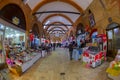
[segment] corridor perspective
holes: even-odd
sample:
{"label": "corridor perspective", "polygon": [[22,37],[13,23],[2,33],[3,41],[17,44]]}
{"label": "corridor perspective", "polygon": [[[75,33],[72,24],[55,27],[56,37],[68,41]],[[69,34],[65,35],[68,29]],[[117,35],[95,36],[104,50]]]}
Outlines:
{"label": "corridor perspective", "polygon": [[120,80],[120,0],[0,0],[0,80]]}
{"label": "corridor perspective", "polygon": [[95,69],[89,67],[88,69],[84,64],[83,64],[81,60],[76,61],[74,60],[71,61],[69,58],[68,49],[60,48],[58,48],[54,51],[53,51],[51,55],[47,56],[43,59],[38,60],[33,66],[20,77],[12,76],[12,79],[10,80],[112,80],[108,78],[106,73],[105,71],[108,66],[108,62],[105,62],[102,64],[103,65],[96,68],[93,68]]}

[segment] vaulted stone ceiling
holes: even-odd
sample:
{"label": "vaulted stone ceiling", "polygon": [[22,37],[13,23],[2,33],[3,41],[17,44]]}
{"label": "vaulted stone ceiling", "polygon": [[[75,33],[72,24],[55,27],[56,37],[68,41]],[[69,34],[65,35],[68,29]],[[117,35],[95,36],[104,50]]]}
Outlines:
{"label": "vaulted stone ceiling", "polygon": [[[50,34],[64,34],[71,28],[73,24],[81,15],[82,14],[78,14],[84,11],[90,4],[93,0],[25,0],[25,3],[29,5],[32,10],[33,14],[36,13],[36,14],[34,15],[37,16],[38,20],[42,23],[45,30]],[[39,12],[37,13],[35,12]]]}

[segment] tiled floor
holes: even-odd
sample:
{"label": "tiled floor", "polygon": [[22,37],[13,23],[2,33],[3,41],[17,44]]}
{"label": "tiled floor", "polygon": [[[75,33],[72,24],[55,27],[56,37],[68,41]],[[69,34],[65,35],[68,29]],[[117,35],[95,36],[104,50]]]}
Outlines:
{"label": "tiled floor", "polygon": [[90,68],[86,68],[83,64],[81,60],[77,61],[70,61],[68,55],[68,50],[57,48],[59,49],[55,49],[57,50],[51,53],[53,54],[46,57],[43,59],[41,59],[38,61],[20,77],[12,76],[12,79],[10,80],[111,80],[107,78],[106,73],[105,71],[109,64],[108,62],[105,62],[100,66],[94,69]]}

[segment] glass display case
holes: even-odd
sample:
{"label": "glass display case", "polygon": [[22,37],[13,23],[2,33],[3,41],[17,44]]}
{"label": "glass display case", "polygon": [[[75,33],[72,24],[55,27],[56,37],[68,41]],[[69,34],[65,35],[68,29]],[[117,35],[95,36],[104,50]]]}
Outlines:
{"label": "glass display case", "polygon": [[82,58],[83,62],[84,62],[88,65],[94,68],[100,65],[101,65],[101,62],[102,64],[105,60],[105,53],[103,51],[99,51],[101,50],[97,47],[93,46],[89,46],[88,49],[85,50],[83,54],[83,60]]}
{"label": "glass display case", "polygon": [[17,51],[19,50],[12,49],[10,53],[8,54],[10,55],[9,58],[6,59],[6,62],[8,66],[9,70],[18,75],[20,75],[33,65],[40,57],[41,59],[41,50],[28,49],[21,52]]}

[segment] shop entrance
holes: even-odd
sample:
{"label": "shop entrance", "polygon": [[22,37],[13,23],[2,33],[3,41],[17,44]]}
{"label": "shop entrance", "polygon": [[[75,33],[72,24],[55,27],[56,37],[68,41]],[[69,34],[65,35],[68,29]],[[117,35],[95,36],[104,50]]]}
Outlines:
{"label": "shop entrance", "polygon": [[30,47],[35,49],[39,47],[40,45],[40,41],[39,36],[40,38],[40,33],[38,24],[35,23],[32,28],[31,32],[30,33],[30,38],[29,36],[30,40],[30,46],[29,44]]}
{"label": "shop entrance", "polygon": [[120,25],[117,23],[111,23],[111,25],[110,23],[106,29],[107,33],[107,56],[114,58],[116,55],[119,48],[120,50]]}

